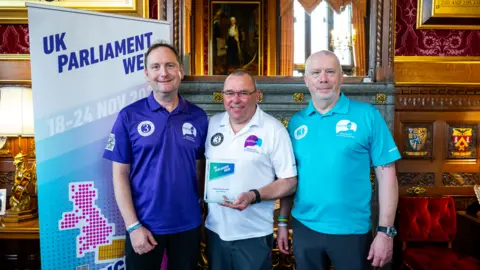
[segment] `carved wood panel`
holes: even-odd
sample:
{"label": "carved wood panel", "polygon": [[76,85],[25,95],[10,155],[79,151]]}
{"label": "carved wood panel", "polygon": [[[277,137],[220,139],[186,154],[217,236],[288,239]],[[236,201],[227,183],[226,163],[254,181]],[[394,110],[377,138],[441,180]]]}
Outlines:
{"label": "carved wood panel", "polygon": [[[419,191],[426,196],[445,195],[474,197],[473,184],[480,184],[479,147],[478,142],[480,138],[478,131],[480,120],[480,88],[475,86],[465,87],[431,86],[414,86],[412,87],[397,87],[395,99],[395,139],[403,158],[397,164],[397,169],[401,195],[405,195],[410,192]],[[405,132],[405,129],[412,126],[419,127],[428,123],[431,125],[431,139],[429,147],[419,147],[427,144],[428,140],[422,140],[421,132]],[[405,151],[418,152],[427,151],[432,150],[430,159],[413,159],[409,156],[405,156]],[[416,148],[410,147],[413,141]]]}
{"label": "carved wood panel", "polygon": [[480,110],[480,87],[466,87],[462,88],[458,87],[419,87],[396,87],[395,107],[396,111],[476,111]]}

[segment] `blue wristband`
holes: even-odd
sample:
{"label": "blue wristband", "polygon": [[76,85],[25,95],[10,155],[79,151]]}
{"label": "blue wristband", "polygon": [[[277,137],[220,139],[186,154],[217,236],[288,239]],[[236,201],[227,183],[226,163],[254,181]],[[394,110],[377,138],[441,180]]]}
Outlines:
{"label": "blue wristband", "polygon": [[127,228],[127,232],[130,233],[139,228],[143,226],[140,222],[137,222],[133,224],[128,227]]}

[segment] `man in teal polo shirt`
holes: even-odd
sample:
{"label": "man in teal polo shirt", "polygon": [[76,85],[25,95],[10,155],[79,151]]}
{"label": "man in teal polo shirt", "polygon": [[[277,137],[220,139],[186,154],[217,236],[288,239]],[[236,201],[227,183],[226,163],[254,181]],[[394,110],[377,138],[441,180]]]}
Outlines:
{"label": "man in teal polo shirt", "polygon": [[[298,187],[294,198],[293,219],[293,249],[298,270],[327,269],[330,261],[336,270],[358,270],[369,269],[369,263],[373,266],[383,266],[391,260],[395,233],[394,221],[398,198],[398,187],[394,162],[401,157],[396,145],[382,116],[374,106],[348,99],[340,90],[343,74],[340,63],[335,54],[329,51],[320,51],[310,56],[307,61],[304,80],[311,94],[312,98],[308,106],[293,116],[289,124],[289,133],[291,137],[298,168]],[[371,209],[370,205],[372,190],[369,176],[371,165],[375,168],[378,185],[380,210],[377,234],[371,243]],[[279,227],[278,245],[282,252],[288,253],[288,232],[286,227]],[[292,205],[292,197],[281,199],[280,216],[289,216]]]}

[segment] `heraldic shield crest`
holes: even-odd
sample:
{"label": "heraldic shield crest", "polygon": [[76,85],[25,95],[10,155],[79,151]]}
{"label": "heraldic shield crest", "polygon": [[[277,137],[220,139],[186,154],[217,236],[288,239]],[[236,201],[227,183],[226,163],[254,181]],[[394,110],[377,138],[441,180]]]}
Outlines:
{"label": "heraldic shield crest", "polygon": [[413,128],[408,128],[408,138],[409,144],[412,150],[415,151],[419,151],[423,149],[424,148],[427,137],[427,128],[423,127],[417,127]]}
{"label": "heraldic shield crest", "polygon": [[449,133],[451,138],[448,144],[447,154],[447,158],[452,159],[472,159],[476,158],[476,149],[477,125],[458,125],[456,126],[449,126]]}

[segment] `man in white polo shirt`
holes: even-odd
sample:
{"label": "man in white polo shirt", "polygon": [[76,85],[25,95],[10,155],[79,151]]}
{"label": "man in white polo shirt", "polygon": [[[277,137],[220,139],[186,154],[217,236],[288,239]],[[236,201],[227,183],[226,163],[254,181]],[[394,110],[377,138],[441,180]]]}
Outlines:
{"label": "man in white polo shirt", "polygon": [[295,193],[297,181],[296,177],[297,173],[294,154],[288,132],[281,122],[261,110],[257,105],[261,93],[256,88],[255,80],[247,71],[238,70],[230,74],[224,83],[223,96],[226,112],[215,115],[210,119],[206,143],[206,150],[205,154],[208,161],[228,160],[234,164],[234,173],[231,187],[238,193],[233,197],[229,198],[225,197],[225,201],[220,203],[209,203],[209,213],[207,217],[205,226],[208,233],[207,256],[210,270],[234,270],[271,269],[271,251],[273,244],[273,220],[274,200]]}

